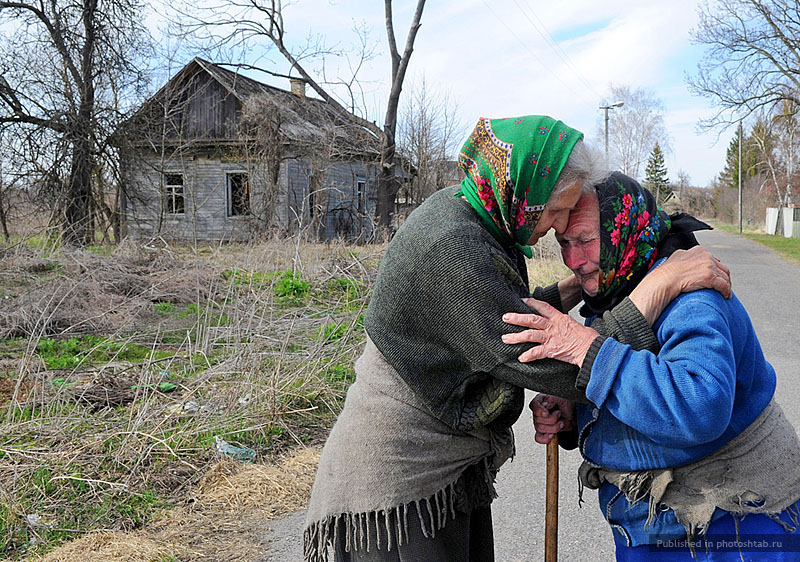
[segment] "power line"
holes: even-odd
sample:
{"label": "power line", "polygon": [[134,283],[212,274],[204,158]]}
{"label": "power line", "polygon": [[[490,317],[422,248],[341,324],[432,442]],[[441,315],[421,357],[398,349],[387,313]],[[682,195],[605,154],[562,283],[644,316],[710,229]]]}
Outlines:
{"label": "power line", "polygon": [[[598,99],[603,97],[594,89],[594,87],[580,72],[572,63],[568,56],[552,38],[552,37],[541,20],[532,10],[529,14],[525,7],[519,4],[518,0],[513,0],[515,4],[553,51],[575,74],[578,79],[590,90],[596,95]],[[533,21],[530,16],[534,17],[536,22]]]}
{"label": "power line", "polygon": [[[548,67],[530,47],[527,43],[522,40],[513,30],[491,7],[486,0],[481,0],[486,7],[497,19],[525,48],[539,63],[543,68],[548,69]],[[552,74],[562,85],[576,96],[583,98],[586,103],[595,103],[585,97],[585,94],[576,92],[571,86],[562,80],[560,76],[554,72],[551,71]]]}

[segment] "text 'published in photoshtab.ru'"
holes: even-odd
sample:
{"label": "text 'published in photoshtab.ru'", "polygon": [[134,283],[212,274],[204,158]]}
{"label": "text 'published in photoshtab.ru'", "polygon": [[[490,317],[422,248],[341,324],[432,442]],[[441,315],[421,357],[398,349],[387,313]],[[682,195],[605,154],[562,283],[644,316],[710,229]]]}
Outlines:
{"label": "text 'published in photoshtab.ru'", "polygon": [[755,535],[737,534],[701,535],[690,539],[686,537],[676,538],[666,540],[660,539],[650,544],[650,550],[654,552],[675,552],[689,549],[699,552],[731,552],[754,553],[785,552],[800,552],[800,531],[796,534],[763,534]]}

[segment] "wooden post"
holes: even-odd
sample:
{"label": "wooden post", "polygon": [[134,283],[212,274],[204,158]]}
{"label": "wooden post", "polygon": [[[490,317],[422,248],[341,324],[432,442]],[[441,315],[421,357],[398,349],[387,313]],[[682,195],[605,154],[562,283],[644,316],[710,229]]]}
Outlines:
{"label": "wooden post", "polygon": [[556,433],[546,447],[546,502],[545,525],[545,562],[557,562],[558,526],[558,494],[559,476],[558,472],[559,468],[558,453],[558,436]]}

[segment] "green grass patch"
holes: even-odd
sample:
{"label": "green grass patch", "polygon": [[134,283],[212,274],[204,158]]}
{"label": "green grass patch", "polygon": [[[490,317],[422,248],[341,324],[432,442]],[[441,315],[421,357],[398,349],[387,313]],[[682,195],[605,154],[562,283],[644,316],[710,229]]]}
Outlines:
{"label": "green grass patch", "polygon": [[343,384],[347,385],[352,384],[355,380],[355,375],[354,366],[348,362],[339,362],[337,363],[333,363],[324,369],[323,375],[329,382],[337,384]]}
{"label": "green grass patch", "polygon": [[[714,221],[707,221],[712,225],[714,229],[716,229],[731,233],[739,234],[739,229],[738,225],[729,224],[725,223],[721,223]],[[751,226],[743,225],[743,234],[754,233],[758,231],[758,229]]]}
{"label": "green grass patch", "polygon": [[172,303],[168,302],[160,302],[153,305],[154,310],[160,314],[165,316],[169,316],[175,314],[178,310],[176,306]]}
{"label": "green grass patch", "polygon": [[159,342],[163,344],[181,344],[186,341],[186,330],[174,330],[170,331],[166,331],[161,333]]}
{"label": "green grass patch", "polygon": [[16,357],[23,354],[28,344],[28,339],[23,337],[0,339],[0,359],[7,358]]}
{"label": "green grass patch", "polygon": [[777,236],[764,234],[750,233],[743,233],[747,239],[757,242],[774,250],[782,256],[795,263],[800,264],[800,239],[796,238],[786,238],[782,236]]}
{"label": "green grass patch", "polygon": [[202,319],[208,319],[209,325],[218,326],[227,325],[230,321],[228,315],[220,312],[220,305],[212,301],[208,301],[207,306],[199,305],[196,303],[191,303],[187,305],[182,309],[178,311],[177,317],[183,319],[189,318]]}
{"label": "green grass patch", "polygon": [[26,529],[21,516],[10,506],[0,501],[0,554],[25,545],[28,540]]}
{"label": "green grass patch", "polygon": [[319,338],[324,341],[333,341],[342,338],[347,333],[348,327],[347,323],[342,322],[340,323],[327,323],[319,329]]}
{"label": "green grass patch", "polygon": [[232,444],[240,445],[257,450],[262,450],[266,451],[270,450],[276,439],[279,439],[285,436],[286,432],[285,428],[278,425],[270,424],[263,427],[249,428],[242,423],[242,429],[231,428],[226,432],[219,434],[222,439]]}
{"label": "green grass patch", "polygon": [[[780,256],[796,264],[800,264],[800,238],[787,238],[781,235],[770,235],[757,232],[752,228],[745,227],[741,235],[748,239],[770,248],[777,252]],[[729,233],[739,234],[738,225],[733,225],[722,223],[715,223],[714,227]]]}
{"label": "green grass patch", "polygon": [[42,338],[37,345],[36,351],[49,369],[71,369],[80,365],[95,364],[114,360],[136,362],[143,361],[150,358],[156,359],[170,357],[170,353],[158,351],[153,352],[151,348],[128,342],[124,343],[94,336],[84,336],[79,338],[75,337],[64,340],[58,340],[50,338]]}
{"label": "green grass patch", "polygon": [[224,280],[232,282],[236,287],[248,287],[256,289],[262,289],[269,286],[275,277],[281,274],[281,272],[266,272],[250,271],[239,269],[234,270],[229,269],[222,271],[221,275]]}
{"label": "green grass patch", "polygon": [[[38,530],[40,540],[33,551],[44,552],[74,539],[76,534],[70,530],[83,530],[89,528],[115,526],[125,529],[138,529],[151,520],[153,516],[167,507],[167,503],[154,492],[149,490],[133,494],[123,491],[110,491],[103,494],[98,498],[96,492],[92,491],[86,482],[76,479],[65,479],[61,487],[60,494],[67,496],[71,509],[62,513],[50,528],[44,527]],[[46,505],[49,500],[45,499],[41,503]]]}
{"label": "green grass patch", "polygon": [[130,526],[137,528],[141,527],[144,523],[150,519],[151,515],[159,509],[167,505],[158,494],[150,490],[145,490],[141,493],[133,494],[121,499],[108,496],[100,506],[101,516],[100,521],[108,513],[112,514],[112,517],[116,519],[123,519]]}
{"label": "green grass patch", "polygon": [[46,258],[50,252],[61,248],[60,234],[53,232],[45,232],[47,231],[30,236],[11,235],[11,244],[23,244],[35,250],[43,251]]}
{"label": "green grass patch", "polygon": [[[169,504],[153,490],[145,487],[134,493],[120,488],[98,487],[97,476],[92,477],[85,475],[76,465],[62,465],[58,470],[47,465],[42,465],[33,470],[26,482],[17,487],[13,506],[0,501],[0,553],[8,555],[23,552],[41,554],[77,537],[75,531],[83,531],[100,527],[112,527],[126,529],[140,528]],[[25,516],[38,518],[42,522],[36,525],[36,541],[30,541],[33,537]],[[105,479],[122,480],[124,475],[115,473],[101,476]]]}
{"label": "green grass patch", "polygon": [[348,278],[336,278],[329,281],[327,287],[327,294],[322,295],[322,299],[338,301],[342,312],[352,312],[361,309],[366,303],[366,298],[368,295],[368,288],[362,283],[354,279]]}
{"label": "green grass patch", "polygon": [[27,404],[21,407],[16,405],[10,405],[0,410],[0,415],[8,415],[9,419],[12,423],[23,423],[31,421],[39,416],[41,409],[41,407],[37,405]]}
{"label": "green grass patch", "polygon": [[183,318],[192,316],[195,317],[199,317],[202,313],[202,307],[201,307],[195,303],[189,303],[181,312],[179,316]]}
{"label": "green grass patch", "polygon": [[329,281],[328,286],[329,292],[336,294],[342,294],[349,300],[357,299],[362,297],[366,294],[366,289],[362,283],[354,279],[348,278],[336,278]]}
{"label": "green grass patch", "polygon": [[[351,331],[350,321],[344,321],[340,322],[329,322],[322,326],[318,331],[318,336],[321,341],[334,341],[343,338],[347,333]],[[356,319],[352,331],[359,332],[363,330],[363,314],[360,314]]]}
{"label": "green grass patch", "polygon": [[273,290],[281,303],[296,305],[301,304],[303,300],[309,292],[311,288],[311,284],[301,279],[299,275],[292,270],[285,270],[275,282]]}
{"label": "green grass patch", "polygon": [[90,245],[86,246],[86,250],[94,254],[102,256],[109,256],[113,253],[117,246],[108,244],[109,245]]}
{"label": "green grass patch", "polygon": [[275,295],[281,303],[291,305],[300,305],[311,289],[311,284],[301,278],[300,274],[291,269],[283,271],[267,272],[228,269],[222,272],[221,277],[239,287],[246,287],[258,290],[272,286]]}

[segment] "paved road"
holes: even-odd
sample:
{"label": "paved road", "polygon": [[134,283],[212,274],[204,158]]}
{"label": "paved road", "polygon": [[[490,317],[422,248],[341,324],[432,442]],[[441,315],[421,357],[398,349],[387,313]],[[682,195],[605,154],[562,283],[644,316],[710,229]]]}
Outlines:
{"label": "paved road", "polygon": [[[699,240],[728,265],[732,272],[734,291],[750,313],[766,355],[778,373],[778,400],[795,426],[800,428],[800,372],[797,359],[800,339],[800,268],[786,263],[766,248],[733,235],[715,231],[699,233]],[[496,557],[498,562],[524,562],[541,560],[543,551],[545,448],[533,442],[530,417],[525,413],[516,425],[517,453],[516,459],[501,470],[497,485],[499,496],[493,506],[495,529]],[[596,492],[585,490],[583,508],[577,507],[577,481],[575,476],[579,462],[578,454],[561,452],[561,467],[559,560],[563,562],[605,562],[614,560],[612,538],[596,504]],[[297,514],[274,524],[270,537],[274,542],[261,562],[292,562],[301,560],[298,538],[303,515]]]}

